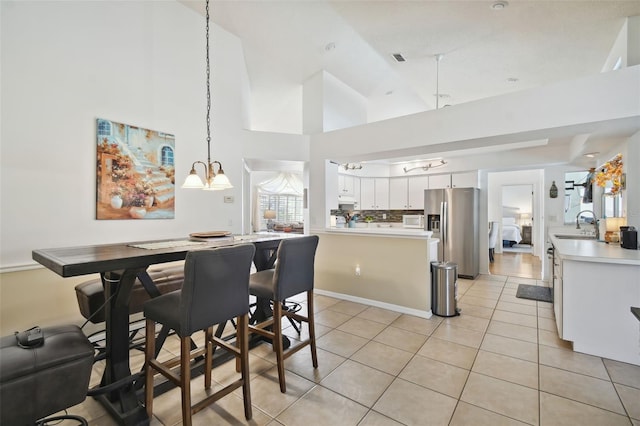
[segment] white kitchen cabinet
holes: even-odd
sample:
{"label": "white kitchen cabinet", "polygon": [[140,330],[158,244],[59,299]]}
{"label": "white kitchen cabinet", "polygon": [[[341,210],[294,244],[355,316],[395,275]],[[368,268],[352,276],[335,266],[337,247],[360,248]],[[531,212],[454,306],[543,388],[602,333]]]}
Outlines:
{"label": "white kitchen cabinet", "polygon": [[417,176],[409,178],[408,183],[408,201],[409,209],[424,210],[424,191],[429,188],[429,183],[428,176]]}
{"label": "white kitchen cabinet", "polygon": [[354,196],[354,188],[355,180],[354,176],[347,175],[343,174],[338,174],[338,195],[349,196]]}
{"label": "white kitchen cabinet", "polygon": [[563,311],[562,307],[563,301],[562,293],[563,285],[562,274],[563,276],[562,267],[562,259],[556,250],[553,259],[552,279],[553,293],[553,308],[559,337],[563,339]]}
{"label": "white kitchen cabinet", "polygon": [[413,177],[389,178],[389,208],[403,210],[412,209],[420,210],[424,209],[424,190],[428,188],[428,176],[417,176]]}
{"label": "white kitchen cabinet", "polygon": [[479,188],[478,171],[472,171],[474,172],[455,173],[451,174],[435,175],[429,176],[429,189],[458,188]]}
{"label": "white kitchen cabinet", "polygon": [[361,209],[366,210],[389,210],[389,178],[360,178],[360,190],[361,188],[360,200]]}

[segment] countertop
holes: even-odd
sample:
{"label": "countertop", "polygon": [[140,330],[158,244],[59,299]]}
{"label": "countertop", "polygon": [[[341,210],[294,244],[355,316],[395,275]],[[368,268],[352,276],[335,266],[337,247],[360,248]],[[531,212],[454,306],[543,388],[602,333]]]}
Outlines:
{"label": "countertop", "polygon": [[640,266],[640,250],[623,249],[618,243],[612,243],[608,244],[602,241],[592,240],[560,239],[554,236],[560,232],[549,231],[549,240],[553,245],[561,257],[565,260],[585,261],[602,263],[621,264]]}
{"label": "countertop", "polygon": [[354,235],[373,236],[399,237],[404,238],[415,238],[428,239],[431,241],[440,241],[437,239],[430,238],[432,232],[421,229],[396,227],[370,227],[342,228],[329,227],[311,232],[324,232],[334,234]]}

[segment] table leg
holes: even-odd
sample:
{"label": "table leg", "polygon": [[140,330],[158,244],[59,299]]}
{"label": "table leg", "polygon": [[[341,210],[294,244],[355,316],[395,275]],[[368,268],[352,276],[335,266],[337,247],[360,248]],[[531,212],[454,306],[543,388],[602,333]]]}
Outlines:
{"label": "table leg", "polygon": [[129,360],[129,299],[137,274],[147,268],[141,268],[101,274],[107,302],[105,307],[106,349],[105,369],[100,386],[107,387],[120,381],[124,382],[122,386],[118,386],[105,394],[100,394],[96,397],[110,412],[120,425],[146,425],[150,423],[144,407],[139,403],[133,383],[136,377],[131,375]]}

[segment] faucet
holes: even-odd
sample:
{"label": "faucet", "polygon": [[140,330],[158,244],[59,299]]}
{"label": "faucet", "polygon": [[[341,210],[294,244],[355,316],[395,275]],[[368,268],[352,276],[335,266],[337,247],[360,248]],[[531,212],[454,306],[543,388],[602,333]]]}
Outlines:
{"label": "faucet", "polygon": [[582,229],[580,228],[579,219],[581,214],[585,212],[588,212],[592,214],[594,219],[594,223],[595,235],[596,240],[599,240],[600,238],[599,232],[598,219],[594,212],[591,210],[584,210],[579,212],[576,216],[576,229]]}

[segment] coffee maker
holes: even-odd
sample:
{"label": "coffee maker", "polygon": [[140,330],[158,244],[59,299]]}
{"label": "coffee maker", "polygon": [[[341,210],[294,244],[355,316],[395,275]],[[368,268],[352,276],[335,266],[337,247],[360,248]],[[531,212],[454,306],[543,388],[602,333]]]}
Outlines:
{"label": "coffee maker", "polygon": [[622,248],[637,250],[638,248],[638,238],[637,231],[634,226],[620,226],[620,243]]}

